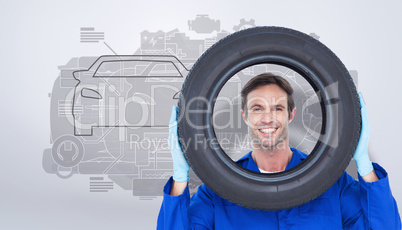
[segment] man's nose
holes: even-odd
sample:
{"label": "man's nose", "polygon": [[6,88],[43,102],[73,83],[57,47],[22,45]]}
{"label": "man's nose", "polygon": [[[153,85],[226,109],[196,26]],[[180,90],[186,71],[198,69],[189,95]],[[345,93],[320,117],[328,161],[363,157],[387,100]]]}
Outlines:
{"label": "man's nose", "polygon": [[262,116],[261,121],[265,123],[268,123],[276,119],[276,112],[274,111],[264,111],[262,114]]}

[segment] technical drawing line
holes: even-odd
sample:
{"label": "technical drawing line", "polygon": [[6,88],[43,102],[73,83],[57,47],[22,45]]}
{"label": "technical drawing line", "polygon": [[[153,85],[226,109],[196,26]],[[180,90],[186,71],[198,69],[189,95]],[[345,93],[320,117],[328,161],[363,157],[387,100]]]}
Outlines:
{"label": "technical drawing line", "polygon": [[90,184],[93,185],[97,185],[104,184],[102,185],[107,184],[113,184],[113,183],[111,180],[110,182],[106,181],[91,181]]}
{"label": "technical drawing line", "polygon": [[158,197],[154,196],[148,196],[146,197],[141,197],[138,199],[143,200],[152,200]]}
{"label": "technical drawing line", "polygon": [[90,182],[90,185],[92,186],[96,186],[103,185],[101,186],[108,185],[113,185],[113,182]]}
{"label": "technical drawing line", "polygon": [[105,38],[103,37],[93,37],[85,36],[81,36],[81,41],[88,41],[92,40],[95,41],[102,40]]}
{"label": "technical drawing line", "polygon": [[282,75],[283,79],[286,75],[287,77],[287,75],[290,71],[290,68],[289,71],[288,69],[286,73]]}
{"label": "technical drawing line", "polygon": [[124,144],[122,141],[120,144],[120,151],[121,153],[117,159],[102,173],[107,174],[110,169],[122,158],[124,154],[123,149],[124,151]]}
{"label": "technical drawing line", "polygon": [[81,27],[80,30],[83,31],[94,31],[94,27]]}
{"label": "technical drawing line", "polygon": [[[180,69],[175,65],[173,61],[155,60],[137,59],[134,59],[125,61],[140,61],[147,62],[145,61],[152,62],[171,63],[176,69],[180,75],[181,77],[185,77],[180,71]],[[113,78],[125,78],[129,77],[134,78],[147,78],[151,77],[146,75],[130,76],[123,76],[117,75],[119,76],[113,76]],[[155,78],[167,77],[172,78],[177,78],[180,76],[173,76],[167,75],[165,76],[162,75],[158,76],[153,77]],[[103,61],[102,63],[110,63],[117,62],[117,63],[120,61],[113,60],[109,60],[111,61]],[[106,76],[99,75],[101,76],[95,75],[92,77],[96,78],[102,78]],[[97,69],[95,71],[98,75],[98,69],[100,68],[100,64]],[[111,76],[107,76],[105,77],[109,77]],[[183,67],[185,67],[184,64]],[[119,58],[121,59],[120,56]],[[144,71],[146,71],[145,69]]]}
{"label": "technical drawing line", "polygon": [[120,60],[122,60],[116,52],[105,42],[103,42],[114,54],[120,58]]}
{"label": "technical drawing line", "polygon": [[[106,127],[108,128],[104,133],[97,141],[96,139],[96,143],[100,143],[101,140],[104,140],[104,137],[112,131],[113,127],[114,126],[109,126],[111,127]],[[118,122],[120,121],[118,120],[117,120],[114,125],[115,126],[117,126]]]}
{"label": "technical drawing line", "polygon": [[[113,129],[113,128],[118,127],[117,125],[119,122],[119,120],[115,120],[117,121],[111,126],[106,126],[103,128],[109,128],[96,140],[92,140],[90,141],[84,140],[84,143],[93,144],[97,144],[104,140],[104,137],[108,135]],[[91,131],[91,136],[93,135]]]}
{"label": "technical drawing line", "polygon": [[97,187],[90,186],[90,189],[93,190],[97,190],[100,189],[98,190],[103,189],[113,189],[113,186],[95,186]]}
{"label": "technical drawing line", "polygon": [[111,184],[103,184],[105,185],[99,184],[96,185],[90,184],[90,187],[96,188],[103,187],[112,187],[115,185]]}
{"label": "technical drawing line", "polygon": [[104,180],[104,178],[102,177],[90,177],[90,180]]}
{"label": "technical drawing line", "polygon": [[104,34],[104,32],[81,32],[81,35],[99,35],[103,36]]}
{"label": "technical drawing line", "polygon": [[[115,89],[115,88],[107,79],[102,76],[98,78],[102,78],[100,79],[105,82],[108,86],[109,87]],[[120,96],[120,93],[116,90],[115,90],[112,92],[116,94],[116,96]]]}

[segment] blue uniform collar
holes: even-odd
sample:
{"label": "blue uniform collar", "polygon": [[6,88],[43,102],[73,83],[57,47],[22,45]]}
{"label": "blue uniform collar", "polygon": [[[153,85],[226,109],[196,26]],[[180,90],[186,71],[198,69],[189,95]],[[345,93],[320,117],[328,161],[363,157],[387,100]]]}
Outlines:
{"label": "blue uniform collar", "polygon": [[[252,151],[250,151],[250,152],[237,161],[237,163],[243,167],[256,172],[260,172],[260,171],[257,166],[251,155]],[[304,153],[294,148],[291,148],[291,149],[293,153],[292,159],[290,161],[285,170],[287,170],[297,165],[298,164],[308,156]]]}

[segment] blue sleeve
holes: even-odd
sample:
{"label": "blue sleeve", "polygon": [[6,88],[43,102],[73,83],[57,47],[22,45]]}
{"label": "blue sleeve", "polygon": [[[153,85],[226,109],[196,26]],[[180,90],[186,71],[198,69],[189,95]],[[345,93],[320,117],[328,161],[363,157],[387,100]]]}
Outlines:
{"label": "blue sleeve", "polygon": [[344,174],[341,179],[342,188],[341,197],[341,207],[344,229],[374,229],[401,230],[401,221],[396,202],[391,192],[387,172],[377,164],[373,163],[373,166],[376,173],[380,180],[372,183],[366,182],[359,175],[359,181],[357,181],[347,174]]}
{"label": "blue sleeve", "polygon": [[164,193],[162,205],[160,210],[157,222],[157,230],[166,230],[170,229],[175,230],[187,230],[191,229],[198,230],[202,230],[213,229],[213,201],[210,194],[208,194],[205,185],[201,185],[198,191],[192,196],[190,206],[190,198],[188,185],[182,195],[176,196],[169,196],[171,190],[173,179],[171,177],[165,186],[163,192]]}

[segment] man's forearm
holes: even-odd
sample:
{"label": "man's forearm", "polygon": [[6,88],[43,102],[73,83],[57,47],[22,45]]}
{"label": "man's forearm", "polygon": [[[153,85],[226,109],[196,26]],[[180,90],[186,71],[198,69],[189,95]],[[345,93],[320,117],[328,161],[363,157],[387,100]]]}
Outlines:
{"label": "man's forearm", "polygon": [[363,180],[366,182],[374,182],[379,180],[379,179],[376,173],[375,174],[375,170],[372,170],[370,173],[364,176],[362,176]]}
{"label": "man's forearm", "polygon": [[187,186],[187,183],[189,182],[177,182],[173,180],[172,189],[171,187],[170,195],[173,196],[177,196],[182,194]]}

